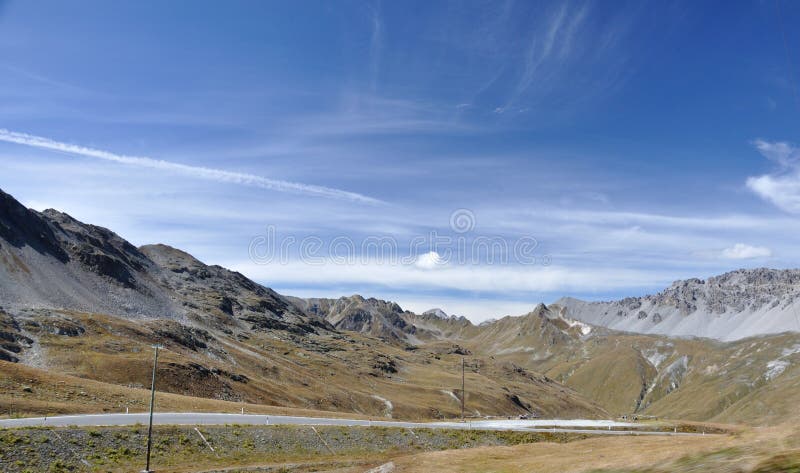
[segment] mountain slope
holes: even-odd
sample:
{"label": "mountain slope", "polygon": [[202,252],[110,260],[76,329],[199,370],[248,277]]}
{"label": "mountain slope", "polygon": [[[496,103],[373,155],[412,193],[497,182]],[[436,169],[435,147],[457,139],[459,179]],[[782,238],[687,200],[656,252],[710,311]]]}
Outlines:
{"label": "mountain slope", "polygon": [[134,247],[110,231],[78,222],[67,215],[52,210],[41,213],[25,208],[10,196],[0,191],[0,295],[6,308],[64,308],[141,317],[154,316],[173,318],[180,317],[183,312],[170,297],[150,276],[158,268]]}
{"label": "mountain slope", "polygon": [[774,423],[797,417],[794,401],[800,399],[800,334],[794,333],[761,336],[729,342],[698,338],[679,338],[618,332],[598,327],[576,331],[565,316],[566,309],[555,305],[540,306],[532,313],[520,318],[507,318],[478,328],[482,332],[473,338],[457,341],[477,355],[492,355],[496,361],[505,361],[541,373],[568,386],[617,415],[630,414],[723,422]]}
{"label": "mountain slope", "polygon": [[439,309],[435,309],[418,314],[402,309],[397,303],[354,295],[337,299],[309,298],[311,299],[289,298],[309,312],[318,314],[339,330],[362,333],[391,342],[419,345],[434,341],[465,337],[475,333],[473,325],[465,317],[449,316]]}
{"label": "mountain slope", "polygon": [[[796,415],[794,406],[800,399],[800,333],[764,335],[730,341],[636,333],[658,327],[667,333],[716,334],[723,339],[722,327],[737,335],[781,328],[791,322],[798,271],[751,270],[729,273],[716,278],[678,282],[658,295],[606,303],[587,303],[565,298],[561,304],[539,305],[527,314],[475,325],[462,317],[451,317],[436,309],[417,315],[392,302],[355,296],[332,299],[303,299],[284,296],[225,268],[204,264],[187,253],[165,245],[134,246],[107,229],[82,223],[66,214],[50,210],[40,213],[25,208],[9,196],[0,192],[0,371],[13,376],[15,363],[112,384],[137,387],[148,383],[153,342],[165,344],[160,389],[177,394],[215,399],[410,418],[452,417],[460,412],[461,361],[467,360],[467,407],[471,415],[536,413],[544,416],[589,417],[630,414],[728,422],[773,423]],[[30,405],[48,406],[47,390],[17,384],[0,391],[0,409],[25,398]],[[61,392],[63,409],[81,400]],[[120,408],[107,397],[101,404],[112,410]]]}
{"label": "mountain slope", "polygon": [[406,321],[407,313],[397,303],[370,298],[366,299],[358,295],[336,299],[323,299],[317,298],[296,300],[308,311],[317,314],[338,329],[365,334],[381,339],[400,342],[415,341],[416,327]]}
{"label": "mountain slope", "polygon": [[319,317],[306,313],[286,298],[251,281],[242,275],[216,266],[207,266],[185,253],[165,245],[152,245],[138,249],[108,229],[82,223],[66,214],[53,210],[38,212],[25,208],[10,196],[0,191],[0,296],[6,310],[53,309],[110,314],[131,318],[153,318],[177,320],[233,330],[277,328],[300,333],[334,329]]}
{"label": "mountain slope", "polygon": [[243,331],[256,331],[270,329],[284,330],[298,334],[310,333],[319,330],[333,330],[332,326],[315,314],[308,314],[291,300],[250,280],[243,275],[218,266],[206,265],[185,252],[165,245],[145,245],[139,250],[159,269],[153,273],[156,280],[162,288],[168,292],[175,301],[180,303],[187,318],[231,334]]}
{"label": "mountain slope", "polygon": [[617,330],[673,336],[695,336],[731,341],[758,335],[775,334],[790,331],[800,331],[800,270],[761,269],[738,270],[704,280],[692,279],[676,282],[660,293],[643,297],[633,297],[611,302],[586,302],[571,298],[563,298],[555,303],[566,308],[568,316],[594,325],[603,326]]}
{"label": "mountain slope", "polygon": [[[455,417],[460,412],[461,356],[457,350],[408,345],[418,330],[403,318],[412,316],[393,303],[358,297],[316,301],[312,311],[305,300],[287,297],[224,268],[204,264],[187,253],[163,244],[137,248],[107,229],[82,223],[66,214],[50,210],[40,213],[23,207],[10,196],[0,193],[0,371],[17,380],[16,363],[51,372],[129,387],[143,387],[149,382],[153,342],[165,345],[159,364],[159,390],[190,396],[242,402],[342,411],[392,417],[413,418]],[[476,368],[467,373],[469,414],[517,415],[534,408],[544,416],[607,417],[606,411],[572,390],[541,374],[483,357],[472,358]],[[68,386],[52,387],[44,377],[33,386],[11,383],[0,390],[0,406],[4,411],[22,401],[41,410],[52,404],[63,412],[84,400]],[[125,399],[106,397],[92,400],[107,410],[118,411]]]}

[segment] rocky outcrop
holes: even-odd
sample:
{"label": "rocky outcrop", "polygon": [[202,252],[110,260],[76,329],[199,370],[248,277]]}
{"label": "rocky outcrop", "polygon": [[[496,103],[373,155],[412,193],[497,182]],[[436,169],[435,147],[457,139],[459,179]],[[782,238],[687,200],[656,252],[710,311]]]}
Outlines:
{"label": "rocky outcrop", "polygon": [[270,289],[258,284],[239,273],[214,265],[206,265],[187,253],[163,244],[142,246],[141,252],[161,270],[157,274],[159,284],[170,292],[182,305],[188,316],[223,331],[233,331],[237,329],[256,330],[282,330],[300,334],[333,329],[320,315],[309,314],[291,300]]}
{"label": "rocky outcrop", "polygon": [[[183,321],[192,320],[197,325],[230,333],[240,330],[280,330],[300,334],[333,329],[322,317],[307,313],[288,299],[240,274],[218,266],[208,266],[187,253],[165,245],[149,245],[139,249],[109,229],[84,223],[65,213],[50,209],[40,213],[26,208],[7,194],[0,191],[0,304],[12,312],[35,308],[109,314],[129,318],[147,318]],[[171,332],[194,347],[203,343],[201,339],[192,339],[176,332]]]}
{"label": "rocky outcrop", "polygon": [[336,329],[362,333],[389,341],[402,342],[408,342],[413,340],[418,328],[406,319],[411,313],[403,310],[397,303],[370,298],[366,299],[358,294],[353,296],[336,299],[309,299],[301,301],[305,306],[306,311],[317,314],[333,325]]}
{"label": "rocky outcrop", "polygon": [[70,258],[61,246],[59,241],[56,237],[53,229],[46,218],[39,214],[26,208],[8,194],[0,190],[0,246],[4,243],[16,248],[28,247],[41,254],[51,256],[61,262],[67,262]]}
{"label": "rocky outcrop", "polygon": [[741,269],[703,280],[695,278],[675,282],[668,288],[656,294],[606,302],[586,302],[570,298],[563,298],[555,303],[565,308],[569,316],[589,323],[625,331],[661,334],[671,336],[698,336],[730,341],[757,335],[769,334],[800,330],[800,270],[759,269]]}

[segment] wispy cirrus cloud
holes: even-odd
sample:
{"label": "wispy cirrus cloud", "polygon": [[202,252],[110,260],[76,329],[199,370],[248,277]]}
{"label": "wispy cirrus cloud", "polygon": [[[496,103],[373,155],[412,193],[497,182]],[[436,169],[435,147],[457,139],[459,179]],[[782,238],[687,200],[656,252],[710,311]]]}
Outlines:
{"label": "wispy cirrus cloud", "polygon": [[376,92],[379,78],[382,40],[384,24],[381,20],[380,9],[379,3],[370,9],[372,14],[370,20],[372,30],[370,40],[370,61],[369,68],[371,89],[374,94]]}
{"label": "wispy cirrus cloud", "polygon": [[800,148],[788,142],[771,142],[759,139],[752,142],[756,149],[766,158],[776,163],[779,167],[775,172],[762,175],[749,177],[746,182],[746,186],[758,196],[785,211],[791,213],[800,213]]}
{"label": "wispy cirrus cloud", "polygon": [[[77,93],[85,95],[97,93],[81,87],[55,79],[8,64],[0,64],[0,69],[20,77],[30,83],[43,85],[56,90],[73,94]],[[1,6],[3,1],[0,1]]]}
{"label": "wispy cirrus cloud", "polygon": [[796,165],[800,159],[800,150],[789,142],[770,142],[760,139],[755,139],[752,144],[763,156],[785,167]]}
{"label": "wispy cirrus cloud", "polygon": [[259,188],[275,191],[338,199],[361,203],[374,204],[383,203],[380,200],[361,194],[338,189],[268,178],[252,174],[198,166],[194,166],[146,157],[127,156],[111,152],[53,140],[48,138],[0,129],[0,141],[8,142],[26,146],[93,158],[134,166],[155,169],[196,178]]}
{"label": "wispy cirrus cloud", "polygon": [[381,135],[456,135],[479,132],[482,128],[452,119],[450,106],[444,107],[432,101],[383,96],[369,93],[345,92],[340,95],[339,103],[331,110],[295,116],[278,125],[281,133],[300,139],[319,139],[343,137],[361,137]]}
{"label": "wispy cirrus cloud", "polygon": [[515,101],[522,94],[532,85],[537,77],[543,75],[541,69],[546,65],[548,69],[544,75],[552,74],[554,69],[561,67],[568,59],[579,27],[584,21],[588,12],[588,7],[584,6],[573,11],[569,9],[567,4],[562,4],[558,10],[552,13],[547,23],[540,33],[532,36],[525,58],[523,70],[512,97],[511,102]]}

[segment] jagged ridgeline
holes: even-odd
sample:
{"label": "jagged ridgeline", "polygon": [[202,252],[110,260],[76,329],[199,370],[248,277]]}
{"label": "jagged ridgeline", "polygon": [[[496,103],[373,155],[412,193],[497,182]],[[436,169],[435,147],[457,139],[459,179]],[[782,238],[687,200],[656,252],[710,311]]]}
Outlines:
{"label": "jagged ridgeline", "polygon": [[[120,402],[149,380],[151,343],[165,343],[160,389],[195,399],[203,398],[410,418],[454,417],[460,414],[461,358],[467,358],[468,415],[504,415],[533,414],[556,417],[606,417],[632,413],[676,418],[728,422],[771,423],[794,416],[800,397],[800,336],[793,330],[796,295],[800,289],[797,271],[758,270],[738,271],[705,280],[680,281],[657,295],[598,303],[565,298],[550,306],[540,305],[524,316],[507,316],[479,325],[436,308],[419,315],[401,308],[398,304],[357,295],[335,299],[307,299],[285,296],[222,267],[206,265],[185,252],[161,244],[137,248],[109,230],[83,223],[57,211],[34,212],[0,191],[0,360],[5,376],[0,383],[0,408],[25,406],[31,412],[90,412],[119,409]],[[85,397],[65,396],[61,385],[80,385]]]}
{"label": "jagged ridgeline", "polygon": [[704,280],[696,279],[677,281],[660,293],[643,297],[632,297],[610,302],[586,302],[571,298],[563,298],[556,303],[567,308],[570,316],[588,323],[628,331],[676,336],[691,336],[712,338],[730,341],[759,335],[780,333],[790,331],[800,331],[800,270],[780,270],[761,268],[749,270],[738,270]]}
{"label": "jagged ridgeline", "polygon": [[[436,332],[421,325],[425,317],[405,312],[395,304],[354,296],[351,301],[313,301],[286,297],[222,267],[206,265],[185,252],[161,244],[137,248],[109,230],[77,221],[66,214],[51,210],[39,212],[26,208],[9,195],[0,192],[0,353],[7,376],[0,387],[0,407],[25,406],[32,411],[57,408],[65,412],[119,409],[120,396],[117,386],[140,387],[147,383],[152,342],[165,343],[160,390],[197,397],[410,418],[450,417],[459,414],[460,356],[465,352],[454,343],[424,345],[423,340],[439,341],[439,337],[472,325],[464,319],[450,321],[431,319],[430,326],[442,325]],[[534,408],[546,415],[606,417],[603,408],[546,376],[500,361],[477,358],[469,377],[474,390],[469,403],[472,414],[521,414]],[[88,399],[65,399],[57,384],[79,385]],[[12,363],[33,367],[22,379]],[[79,378],[101,381],[89,388]]]}

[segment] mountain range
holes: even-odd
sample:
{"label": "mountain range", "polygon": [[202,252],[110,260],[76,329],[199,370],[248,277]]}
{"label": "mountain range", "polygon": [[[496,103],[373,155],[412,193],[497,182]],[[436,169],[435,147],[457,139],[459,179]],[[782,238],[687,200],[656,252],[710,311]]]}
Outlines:
{"label": "mountain range", "polygon": [[452,417],[460,412],[461,359],[467,359],[467,414],[604,417],[631,414],[726,422],[768,423],[793,415],[800,397],[800,337],[795,314],[800,270],[740,270],[709,279],[680,281],[659,294],[608,302],[587,302],[566,298],[549,305],[540,304],[523,316],[508,316],[478,325],[435,309],[419,314],[402,309],[397,303],[356,295],[334,299],[285,297],[231,270],[205,264],[183,251],[161,244],[136,247],[108,229],[83,223],[62,212],[30,210],[0,190],[0,361],[0,370],[13,380],[18,366],[31,370],[25,383],[8,382],[0,391],[0,409],[23,402],[30,411],[59,409],[66,413],[86,407],[75,399],[62,399],[47,386],[51,374],[96,381],[93,404],[107,411],[121,407],[117,389],[139,389],[146,384],[151,361],[149,346],[156,341],[165,345],[160,390],[197,399],[203,398],[408,418]]}
{"label": "mountain range", "polygon": [[800,330],[800,270],[778,270],[762,268],[749,270],[737,270],[704,280],[692,279],[675,282],[668,288],[658,294],[641,297],[632,297],[610,302],[586,302],[571,298],[563,298],[555,303],[566,308],[570,316],[587,323],[630,332],[661,334],[671,336],[705,337],[728,341],[761,335]]}

